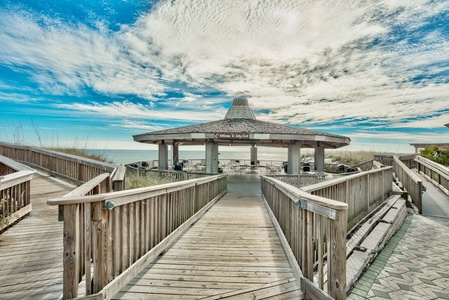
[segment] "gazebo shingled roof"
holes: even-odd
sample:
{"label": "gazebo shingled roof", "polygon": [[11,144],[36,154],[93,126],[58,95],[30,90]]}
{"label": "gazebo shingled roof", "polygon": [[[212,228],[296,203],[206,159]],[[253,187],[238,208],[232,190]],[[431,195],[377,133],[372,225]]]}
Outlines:
{"label": "gazebo shingled roof", "polygon": [[157,144],[162,142],[167,143],[176,143],[179,145],[199,145],[211,140],[222,145],[229,145],[256,144],[259,146],[276,146],[285,147],[294,142],[300,142],[303,148],[314,148],[318,146],[326,148],[337,148],[345,146],[350,143],[350,139],[344,136],[333,134],[325,133],[313,130],[257,120],[253,112],[249,106],[246,98],[236,98],[233,102],[224,119],[210,122],[176,128],[145,133],[132,136],[134,140],[140,142]]}

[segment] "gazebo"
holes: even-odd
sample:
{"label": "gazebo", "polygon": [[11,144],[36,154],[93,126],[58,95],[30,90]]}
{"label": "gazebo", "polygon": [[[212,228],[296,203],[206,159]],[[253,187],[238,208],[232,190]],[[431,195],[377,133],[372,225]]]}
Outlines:
{"label": "gazebo", "polygon": [[[449,143],[411,143],[409,144],[415,148],[415,153],[418,153],[420,149],[424,149],[429,147],[436,146],[440,148],[441,149],[449,149]],[[445,124],[444,125],[444,126],[449,128],[449,123]]]}
{"label": "gazebo", "polygon": [[158,145],[159,170],[168,170],[168,146],[172,146],[172,162],[178,161],[179,145],[205,145],[206,173],[218,173],[218,160],[219,146],[239,146],[246,145],[251,146],[251,161],[257,162],[257,146],[264,146],[288,148],[288,174],[300,174],[300,148],[315,148],[315,169],[319,172],[324,172],[324,149],[334,149],[349,145],[350,139],[344,136],[320,132],[312,130],[257,120],[246,98],[236,98],[223,119],[221,120],[176,128],[133,135],[133,139],[138,142]]}

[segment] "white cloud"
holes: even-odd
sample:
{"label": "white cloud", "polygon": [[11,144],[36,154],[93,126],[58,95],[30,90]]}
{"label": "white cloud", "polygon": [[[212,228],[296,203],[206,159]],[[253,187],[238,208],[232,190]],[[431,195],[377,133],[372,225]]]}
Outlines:
{"label": "white cloud", "polygon": [[54,107],[87,113],[99,114],[99,115],[111,117],[133,119],[140,119],[145,118],[149,120],[165,120],[163,121],[175,120],[198,121],[223,119],[224,113],[200,110],[194,111],[174,110],[171,108],[154,110],[148,105],[133,103],[128,101],[120,102],[116,101],[111,103],[94,103],[86,104],[82,103],[66,104],[58,104]]}
{"label": "white cloud", "polygon": [[[405,124],[401,124],[399,123],[394,125],[393,127],[398,128],[405,128],[409,127],[416,128],[442,128],[444,125],[449,123],[449,115],[441,115],[439,116],[433,116],[422,120],[410,121]],[[446,140],[449,142],[449,135]],[[449,128],[448,130],[448,134],[449,134]]]}
{"label": "white cloud", "polygon": [[[423,24],[426,18],[448,7],[426,1],[366,3],[338,1],[290,1],[210,2],[181,0],[174,2],[164,1],[150,13],[139,20],[134,28],[130,29],[137,40],[150,41],[148,51],[140,53],[143,57],[150,51],[158,51],[161,61],[172,66],[167,72],[162,68],[163,76],[173,80],[190,81],[213,86],[234,95],[243,94],[251,96],[250,102],[255,108],[272,110],[272,114],[262,117],[267,120],[288,119],[290,123],[300,124],[306,120],[317,122],[326,122],[342,118],[386,118],[395,123],[410,117],[436,113],[448,107],[446,103],[447,85],[428,84],[424,86],[403,83],[424,72],[421,68],[447,60],[447,44],[436,35],[426,37],[433,39],[433,43],[416,45],[392,44],[387,47],[367,47],[362,43],[369,43],[373,38],[388,39],[391,22],[409,26]],[[446,66],[425,68],[431,75],[446,70]]]}
{"label": "white cloud", "polygon": [[57,20],[52,20],[20,11],[14,13],[0,10],[0,37],[2,44],[0,51],[0,63],[18,71],[23,71],[23,67],[31,68],[29,73],[45,92],[56,95],[73,94],[82,94],[85,86],[92,87],[95,91],[106,94],[133,94],[145,98],[152,99],[153,95],[163,93],[165,87],[156,80],[157,74],[155,70],[146,67],[139,62],[130,61],[124,52],[122,44],[114,37],[113,33],[97,31],[81,24],[73,27],[63,24]]}
{"label": "white cloud", "polygon": [[[103,25],[95,29],[79,24],[70,26],[43,16],[25,12],[0,10],[0,63],[18,71],[28,67],[33,68],[29,73],[45,92],[58,95],[83,95],[85,86],[105,95],[130,94],[153,101],[154,106],[130,102],[96,103],[64,103],[60,108],[120,118],[135,119],[139,118],[200,121],[221,119],[225,113],[224,109],[216,110],[217,105],[223,105],[223,99],[201,97],[203,91],[217,90],[232,95],[248,95],[254,109],[269,109],[271,113],[259,117],[267,121],[286,120],[290,123],[328,123],[340,119],[388,120],[393,127],[408,126],[436,126],[438,119],[405,123],[404,120],[437,115],[447,109],[448,84],[433,81],[433,76],[446,72],[448,42],[438,28],[417,36],[427,43],[411,43],[406,35],[399,40],[392,31],[392,24],[418,30],[432,16],[448,9],[449,3],[419,0],[407,1],[345,1],[285,0],[263,1],[178,0],[160,2],[134,24],[125,26],[117,33],[107,31]],[[414,83],[409,80],[427,73],[431,77]],[[185,94],[179,98],[169,96],[172,91]],[[379,44],[372,43],[375,38]]]}
{"label": "white cloud", "polygon": [[351,138],[356,141],[361,139],[375,141],[378,143],[406,144],[408,145],[411,143],[439,143],[449,141],[449,129],[448,132],[443,134],[434,132],[429,132],[424,135],[402,132],[375,131],[371,132],[362,132],[354,133]]}

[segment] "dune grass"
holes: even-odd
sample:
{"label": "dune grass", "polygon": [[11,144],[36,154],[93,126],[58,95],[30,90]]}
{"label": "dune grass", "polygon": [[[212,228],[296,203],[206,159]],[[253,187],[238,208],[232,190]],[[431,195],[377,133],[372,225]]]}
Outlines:
{"label": "dune grass", "polygon": [[383,154],[382,152],[366,151],[329,151],[327,152],[326,153],[326,158],[330,158],[333,160],[332,161],[351,166],[374,159],[375,154]]}
{"label": "dune grass", "polygon": [[94,154],[88,153],[87,149],[83,148],[71,147],[45,147],[45,149],[63,153],[82,157],[99,161],[104,162],[112,163],[112,162],[108,160],[106,155],[104,154]]}
{"label": "dune grass", "polygon": [[142,175],[140,176],[133,172],[127,172],[126,175],[126,189],[133,189],[142,187],[146,187],[159,185],[167,183],[171,183],[173,181],[169,179],[171,178],[166,177],[150,176]]}

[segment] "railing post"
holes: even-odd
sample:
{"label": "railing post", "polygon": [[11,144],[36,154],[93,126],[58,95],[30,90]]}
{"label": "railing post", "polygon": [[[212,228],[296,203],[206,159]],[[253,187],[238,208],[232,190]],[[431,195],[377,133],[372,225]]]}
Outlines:
{"label": "railing post", "polygon": [[339,210],[337,212],[336,219],[330,222],[330,245],[329,268],[328,272],[329,276],[329,295],[335,299],[346,299],[346,243],[347,221],[347,210]]}
{"label": "railing post", "polygon": [[71,299],[77,297],[78,282],[79,267],[78,263],[79,253],[79,220],[78,216],[79,212],[79,204],[74,204],[72,205],[64,205],[64,224],[63,247],[64,251],[63,258],[63,299]]}
{"label": "railing post", "polygon": [[94,255],[93,254],[94,270],[93,278],[94,280],[92,293],[98,293],[108,282],[108,256],[110,249],[108,249],[108,238],[107,234],[108,232],[108,211],[102,207],[102,202],[97,202],[92,205],[92,212],[94,236],[93,246],[92,248]]}
{"label": "railing post", "polygon": [[418,184],[418,191],[415,193],[420,196],[417,197],[416,205],[418,209],[418,213],[421,214],[422,214],[422,196],[423,190],[422,185],[422,181],[419,181]]}

